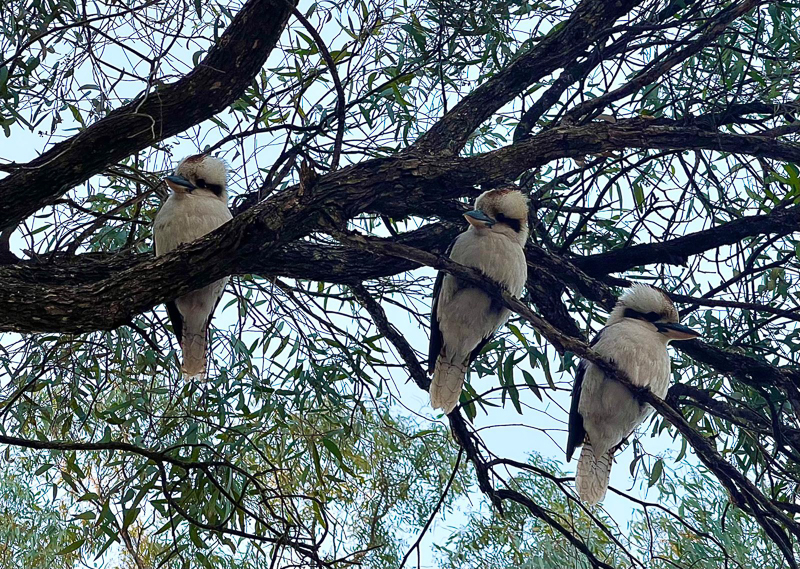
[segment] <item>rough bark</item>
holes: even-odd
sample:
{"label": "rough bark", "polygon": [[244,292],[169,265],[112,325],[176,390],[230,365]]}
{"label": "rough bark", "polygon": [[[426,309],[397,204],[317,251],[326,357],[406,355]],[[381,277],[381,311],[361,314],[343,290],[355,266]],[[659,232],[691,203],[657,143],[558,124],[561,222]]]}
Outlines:
{"label": "rough bark", "polygon": [[[166,256],[125,269],[98,280],[75,276],[74,283],[45,285],[11,278],[14,265],[3,269],[8,277],[0,280],[0,330],[81,332],[112,328],[127,323],[133,316],[167,300],[236,272],[243,258],[269,259],[280,247],[328,227],[339,226],[360,213],[374,213],[398,219],[411,215],[424,215],[431,205],[462,196],[466,187],[497,183],[555,159],[626,148],[713,149],[800,162],[800,147],[758,136],[723,134],[717,131],[635,119],[611,125],[603,123],[557,128],[501,149],[469,158],[414,157],[405,155],[371,160],[322,176],[311,188],[292,187],[249,209],[205,238],[182,247]],[[625,263],[639,264],[638,249]]]}
{"label": "rough bark", "polygon": [[0,182],[0,230],[13,227],[78,184],[101,172],[107,167],[153,144],[183,131],[219,113],[238,98],[261,68],[280,37],[295,3],[286,0],[250,0],[242,8],[220,38],[194,70],[176,82],[156,89],[115,110],[77,135],[56,145]]}
{"label": "rough bark", "polygon": [[642,0],[617,0],[608,2],[599,0],[583,0],[563,26],[546,37],[527,53],[520,56],[461,101],[435,125],[417,141],[414,147],[416,151],[427,152],[449,148],[453,153],[461,149],[475,129],[501,107],[523,92],[528,86],[584,55],[590,44],[604,42],[613,23],[640,4]]}
{"label": "rough bark", "polygon": [[783,208],[777,208],[765,215],[749,216],[734,220],[709,229],[667,241],[642,244],[575,259],[573,263],[588,274],[596,277],[627,270],[634,267],[660,263],[685,266],[691,256],[716,248],[737,243],[749,237],[772,234],[782,236],[789,235],[797,230],[800,225],[800,205]]}

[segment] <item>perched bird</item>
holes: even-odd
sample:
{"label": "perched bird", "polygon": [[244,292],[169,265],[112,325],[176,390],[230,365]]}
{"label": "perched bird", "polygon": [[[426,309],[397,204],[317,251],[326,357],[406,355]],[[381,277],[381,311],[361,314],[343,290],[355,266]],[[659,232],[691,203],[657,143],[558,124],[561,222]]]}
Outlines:
{"label": "perched bird", "polygon": [[[440,272],[437,277],[433,292],[428,370],[433,376],[430,392],[431,405],[450,413],[457,405],[468,367],[492,336],[509,319],[510,311],[479,288],[459,281],[453,276]],[[449,257],[454,261],[477,269],[506,288],[517,297],[521,294],[527,277],[527,269],[524,247],[528,237],[528,207],[526,198],[517,190],[497,189],[485,192],[478,197],[473,210],[463,215],[469,223],[469,228],[455,239],[448,250]]]}
{"label": "perched bird", "polygon": [[[182,244],[196,240],[217,228],[233,218],[227,206],[226,165],[219,159],[211,156],[198,155],[185,158],[178,164],[174,175],[164,178],[172,192],[157,214],[153,228],[156,256],[164,255]],[[206,369],[206,348],[208,329],[213,312],[221,297],[228,280],[226,277],[197,290],[188,293],[166,304],[175,335],[181,346],[183,357],[182,371],[189,376],[203,376]]]}
{"label": "perched bird", "polygon": [[[566,455],[569,462],[576,447],[583,445],[577,468],[576,486],[579,497],[592,506],[602,501],[606,493],[614,454],[624,441],[652,412],[652,407],[638,402],[627,388],[612,379],[607,379],[602,371],[593,363],[581,359],[573,387]],[[679,314],[669,297],[662,290],[643,284],[635,284],[620,297],[603,328],[590,343],[598,354],[615,364],[636,386],[646,386],[661,399],[667,394],[671,372],[667,345],[674,340],[686,340],[698,337],[698,333],[679,323]]]}

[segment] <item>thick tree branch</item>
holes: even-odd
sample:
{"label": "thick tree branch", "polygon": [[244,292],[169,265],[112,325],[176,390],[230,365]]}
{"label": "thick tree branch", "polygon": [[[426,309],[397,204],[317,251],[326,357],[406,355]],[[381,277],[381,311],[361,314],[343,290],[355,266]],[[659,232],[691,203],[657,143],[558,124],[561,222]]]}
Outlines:
{"label": "thick tree branch", "polygon": [[[770,214],[745,217],[705,230],[664,242],[637,245],[600,254],[566,260],[530,243],[526,253],[531,269],[528,289],[540,291],[536,298],[544,299],[542,291],[552,291],[553,287],[543,282],[543,271],[587,296],[611,306],[615,300],[608,288],[594,278],[640,266],[661,263],[685,265],[690,256],[726,245],[738,243],[749,237],[768,234],[789,235],[800,225],[800,206],[774,209]],[[344,284],[349,284],[398,274],[419,267],[417,263],[382,257],[344,247],[295,240],[278,249],[269,257],[252,256],[238,258],[233,272],[240,274],[257,274],[263,276],[279,276]],[[10,283],[19,282],[32,286],[53,286],[68,282],[76,285],[94,283],[153,259],[149,254],[123,255],[90,253],[78,256],[51,259],[46,262],[26,262],[13,265],[0,266],[0,282]],[[395,241],[415,248],[440,253],[462,228],[458,225],[438,222],[401,235]],[[768,313],[792,316],[784,311],[769,308]],[[690,302],[689,298],[679,298],[683,302]]]}
{"label": "thick tree branch", "polygon": [[800,162],[800,147],[755,135],[733,135],[691,127],[677,126],[672,122],[633,119],[612,124],[597,123],[576,127],[558,127],[505,148],[470,158],[404,155],[367,161],[321,176],[310,188],[292,187],[249,209],[203,239],[181,247],[167,255],[89,283],[32,286],[26,281],[0,279],[0,330],[81,332],[112,328],[128,322],[132,316],[235,272],[242,260],[249,257],[267,260],[281,247],[333,224],[342,226],[348,219],[365,212],[385,215],[397,219],[412,215],[424,215],[443,200],[460,197],[476,185],[497,183],[555,159],[624,148],[704,148]]}
{"label": "thick tree branch", "polygon": [[[791,567],[796,567],[792,545],[783,528],[788,528],[796,537],[800,537],[800,527],[770,500],[744,475],[720,455],[711,441],[696,431],[679,412],[656,396],[647,388],[634,385],[627,376],[592,350],[584,341],[566,334],[535,314],[526,306],[477,270],[465,267],[446,258],[393,243],[378,243],[361,235],[334,232],[340,241],[380,254],[393,255],[415,261],[447,272],[482,289],[529,322],[532,326],[560,351],[567,349],[600,367],[607,377],[624,384],[639,401],[649,404],[684,436],[698,457],[714,474],[731,495],[737,505],[748,510],[780,549]],[[469,457],[471,449],[464,447]],[[451,416],[451,427],[456,430]],[[481,485],[482,490],[488,493],[488,489]]]}
{"label": "thick tree branch", "polygon": [[790,113],[797,113],[800,109],[800,103],[769,103],[754,101],[753,102],[732,104],[727,106],[723,109],[706,113],[695,117],[688,117],[683,121],[707,128],[715,128],[721,126],[738,122],[746,115],[765,115],[766,117],[773,118]]}
{"label": "thick tree branch", "polygon": [[583,0],[562,27],[552,32],[528,52],[514,60],[494,76],[463,99],[411,147],[414,151],[423,153],[448,149],[455,154],[462,148],[474,130],[498,109],[523,92],[528,86],[580,57],[592,43],[605,41],[609,29],[615,21],[629,13],[642,0],[616,0],[612,2],[601,0]]}
{"label": "thick tree branch", "polygon": [[144,94],[90,126],[80,133],[56,145],[29,163],[18,166],[13,174],[0,181],[0,229],[11,228],[73,187],[118,161],[151,145],[183,131],[219,113],[238,98],[261,68],[279,39],[295,3],[286,0],[249,0],[236,15],[227,29],[195,69],[178,81]]}
{"label": "thick tree branch", "polygon": [[704,230],[666,241],[636,245],[589,256],[575,258],[571,261],[589,275],[599,277],[609,274],[622,272],[635,267],[660,263],[683,266],[687,264],[689,257],[717,248],[738,243],[747,238],[769,234],[783,236],[793,234],[800,226],[800,206],[776,207],[769,214],[744,217]]}
{"label": "thick tree branch", "polygon": [[[269,257],[237,258],[235,274],[255,274],[266,277],[276,276],[341,284],[351,284],[398,274],[418,268],[418,264],[389,257],[380,257],[335,244],[310,242],[301,240],[289,243],[278,249]],[[110,278],[115,274],[152,260],[153,256],[148,253],[134,254],[86,253],[75,257],[59,256],[43,261],[25,261],[14,265],[0,266],[0,281],[26,282],[33,286],[51,286],[68,282],[74,284],[88,284]],[[454,224],[441,222],[426,225],[419,229],[407,232],[389,240],[441,254],[462,228]]]}

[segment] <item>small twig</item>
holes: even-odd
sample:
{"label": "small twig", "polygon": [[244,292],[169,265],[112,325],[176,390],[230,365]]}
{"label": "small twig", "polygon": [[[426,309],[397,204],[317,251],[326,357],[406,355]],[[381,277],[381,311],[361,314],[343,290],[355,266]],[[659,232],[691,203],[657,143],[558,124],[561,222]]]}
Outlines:
{"label": "small twig", "polygon": [[132,321],[127,324],[131,329],[140,335],[145,341],[156,353],[161,354],[161,350],[157,343],[148,335],[146,331],[142,329],[138,326]]}
{"label": "small twig", "polygon": [[461,460],[464,450],[460,448],[455,464],[448,481],[437,503],[431,513],[426,523],[412,547],[405,554],[400,564],[398,569],[402,569],[413,551],[419,548],[422,539],[438,513],[454,481],[460,465]]}
{"label": "small twig", "polygon": [[336,69],[336,65],[325,44],[318,32],[302,14],[295,7],[292,12],[295,18],[302,24],[312,37],[316,43],[321,55],[328,67],[332,77],[337,95],[336,113],[338,122],[332,158],[330,168],[331,171],[336,170],[339,164],[342,148],[345,124],[345,110],[346,100],[344,91]]}
{"label": "small twig", "polygon": [[[767,534],[778,546],[791,567],[797,567],[790,540],[778,522],[789,528],[796,536],[800,537],[800,530],[787,515],[773,504],[751,481],[720,455],[711,441],[696,431],[677,410],[655,395],[646,387],[634,385],[629,378],[614,365],[601,357],[584,342],[562,333],[548,322],[535,314],[521,302],[477,270],[458,264],[447,258],[395,243],[375,240],[353,232],[331,232],[340,242],[378,254],[401,257],[442,270],[482,289],[528,322],[561,352],[568,350],[598,366],[608,379],[616,380],[625,386],[639,402],[649,404],[684,436],[700,459],[715,475],[739,506],[749,510]],[[455,426],[454,420],[463,420],[459,414],[450,414],[451,426]],[[485,493],[491,487],[487,481],[481,484],[481,488]],[[503,490],[496,493],[495,505],[501,500]],[[535,516],[536,504],[526,505]]]}

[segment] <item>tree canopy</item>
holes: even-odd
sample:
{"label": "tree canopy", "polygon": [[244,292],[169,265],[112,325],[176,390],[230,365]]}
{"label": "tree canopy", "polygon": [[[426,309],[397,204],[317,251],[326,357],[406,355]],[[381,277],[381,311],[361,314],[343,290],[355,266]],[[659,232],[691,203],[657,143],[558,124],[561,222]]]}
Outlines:
{"label": "tree canopy", "polygon": [[[469,0],[194,1],[152,0],[82,3],[66,0],[10,0],[0,11],[0,334],[0,563],[5,567],[445,567],[798,567],[800,461],[800,241],[800,2],[773,0]],[[619,294],[636,281],[668,290],[686,323],[704,334],[671,350],[674,381],[663,402],[644,389],[634,393],[657,412],[635,435],[617,467],[626,485],[612,484],[614,507],[589,509],[574,494],[572,465],[564,464],[569,392],[579,356],[599,362],[619,381],[628,382],[585,343],[601,326]],[[456,413],[442,417],[425,405],[428,314],[435,270],[446,271],[485,289],[515,313],[475,361]],[[515,187],[530,197],[527,288],[520,300],[444,255],[474,197],[488,188]],[[232,220],[204,238],[154,259],[150,225],[167,193],[163,181],[180,158],[202,151],[229,163]],[[203,383],[182,378],[163,303],[228,275],[233,277],[213,320],[211,370]]]}

